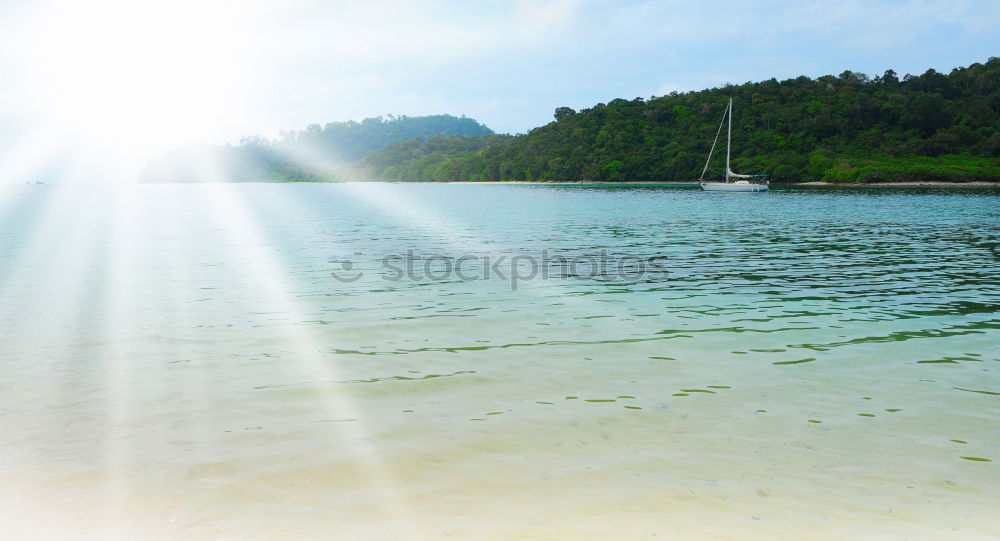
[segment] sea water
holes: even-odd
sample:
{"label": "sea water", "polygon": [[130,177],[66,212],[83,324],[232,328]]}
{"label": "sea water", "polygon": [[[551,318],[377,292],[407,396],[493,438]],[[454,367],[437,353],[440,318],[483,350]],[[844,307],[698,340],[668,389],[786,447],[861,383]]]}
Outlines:
{"label": "sea water", "polygon": [[1000,191],[987,188],[775,188],[764,194],[728,194],[645,186],[341,184],[248,184],[105,187],[31,186],[4,188],[0,201],[0,527],[16,539],[585,539],[689,538],[972,539],[1000,537]]}

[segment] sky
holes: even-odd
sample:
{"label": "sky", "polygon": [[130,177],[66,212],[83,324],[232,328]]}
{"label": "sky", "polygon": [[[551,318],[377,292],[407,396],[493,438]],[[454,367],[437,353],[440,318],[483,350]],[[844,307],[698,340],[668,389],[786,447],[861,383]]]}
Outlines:
{"label": "sky", "polygon": [[159,1],[117,0],[61,1],[0,0],[0,183],[38,180],[132,181],[140,168],[162,151],[193,142],[236,143],[244,135],[272,136],[312,124],[388,115],[465,114],[502,133],[522,133],[551,121],[555,107],[584,108],[619,97],[629,99],[766,79],[838,74],[847,69],[875,75],[891,68],[900,74],[945,71],[1000,55],[1000,2],[995,0],[593,1],[579,0],[457,1],[181,0]]}

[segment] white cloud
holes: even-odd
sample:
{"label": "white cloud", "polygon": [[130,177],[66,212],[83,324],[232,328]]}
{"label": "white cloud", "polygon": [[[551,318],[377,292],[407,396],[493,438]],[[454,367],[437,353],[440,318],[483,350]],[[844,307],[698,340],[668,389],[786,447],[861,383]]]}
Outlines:
{"label": "white cloud", "polygon": [[552,29],[556,26],[568,23],[576,13],[579,5],[578,0],[518,0],[515,12],[515,20],[521,25],[531,27]]}

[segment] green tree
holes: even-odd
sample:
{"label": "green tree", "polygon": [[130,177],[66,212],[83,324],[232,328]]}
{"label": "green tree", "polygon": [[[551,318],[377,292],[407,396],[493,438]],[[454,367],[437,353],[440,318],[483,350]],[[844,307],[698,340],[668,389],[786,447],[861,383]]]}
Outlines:
{"label": "green tree", "polygon": [[554,116],[555,120],[558,121],[576,113],[574,109],[567,107],[559,107],[555,109]]}

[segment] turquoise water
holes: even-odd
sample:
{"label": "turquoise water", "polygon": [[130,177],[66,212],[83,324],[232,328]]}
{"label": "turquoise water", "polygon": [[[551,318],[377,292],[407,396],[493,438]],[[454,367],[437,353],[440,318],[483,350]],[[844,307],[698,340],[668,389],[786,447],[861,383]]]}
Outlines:
{"label": "turquoise water", "polygon": [[[994,509],[1000,495],[1000,376],[1000,190],[985,188],[776,188],[765,194],[723,194],[650,186],[304,184],[138,186],[120,190],[45,186],[7,187],[0,199],[0,430],[5,436],[0,458],[0,508],[9,528],[37,536],[248,538],[525,538],[733,537],[988,538],[1000,535]],[[569,270],[558,258],[589,262]],[[415,276],[398,278],[409,263]]]}

